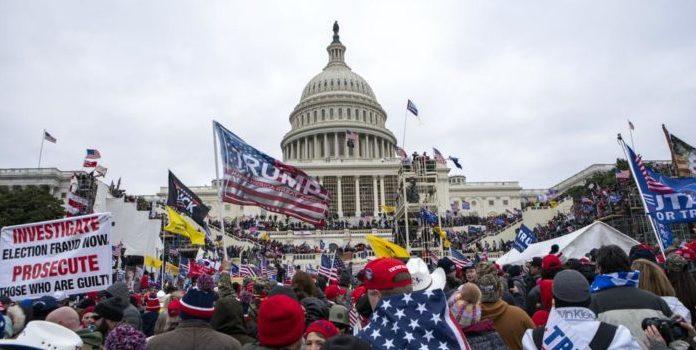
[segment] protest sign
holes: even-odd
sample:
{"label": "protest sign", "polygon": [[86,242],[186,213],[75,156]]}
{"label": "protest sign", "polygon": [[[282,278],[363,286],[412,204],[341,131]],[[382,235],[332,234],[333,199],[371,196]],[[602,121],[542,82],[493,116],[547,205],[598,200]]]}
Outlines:
{"label": "protest sign", "polygon": [[0,295],[4,295],[16,300],[39,297],[61,291],[68,295],[103,290],[111,284],[112,268],[112,248],[110,240],[112,218],[110,213],[99,213],[56,220],[5,227],[0,232]]}

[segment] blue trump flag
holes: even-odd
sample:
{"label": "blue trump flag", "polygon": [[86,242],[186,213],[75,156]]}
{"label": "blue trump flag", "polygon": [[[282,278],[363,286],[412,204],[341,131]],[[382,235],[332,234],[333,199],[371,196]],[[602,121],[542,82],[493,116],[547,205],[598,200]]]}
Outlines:
{"label": "blue trump flag", "polygon": [[517,234],[514,241],[513,247],[521,253],[526,250],[529,245],[537,242],[537,238],[533,231],[531,230],[523,224],[522,224],[518,230]]}
{"label": "blue trump flag", "polygon": [[655,172],[645,165],[640,155],[636,155],[630,147],[624,144],[630,168],[644,203],[646,214],[648,214],[655,225],[655,229],[663,248],[670,246],[674,237],[668,224],[692,222],[696,221],[696,178],[671,178]]}

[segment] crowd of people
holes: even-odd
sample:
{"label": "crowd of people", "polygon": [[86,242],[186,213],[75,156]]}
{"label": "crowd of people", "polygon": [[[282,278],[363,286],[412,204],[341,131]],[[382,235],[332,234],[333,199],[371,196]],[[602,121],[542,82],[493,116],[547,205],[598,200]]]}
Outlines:
{"label": "crowd of people", "polygon": [[0,348],[21,345],[41,349],[306,349],[679,349],[696,348],[696,292],[696,240],[669,253],[663,263],[654,247],[638,244],[627,252],[615,245],[603,246],[579,258],[565,258],[555,245],[547,255],[536,257],[522,265],[497,266],[494,262],[483,260],[475,264],[458,265],[447,257],[430,266],[419,258],[401,259],[382,257],[370,261],[358,272],[340,271],[335,279],[296,268],[278,281],[265,278],[232,278],[227,260],[217,271],[187,277],[187,287],[170,283],[154,283],[152,275],[135,276],[131,273],[102,291],[72,296],[61,292],[39,298],[15,301],[0,296],[4,340],[0,340]]}

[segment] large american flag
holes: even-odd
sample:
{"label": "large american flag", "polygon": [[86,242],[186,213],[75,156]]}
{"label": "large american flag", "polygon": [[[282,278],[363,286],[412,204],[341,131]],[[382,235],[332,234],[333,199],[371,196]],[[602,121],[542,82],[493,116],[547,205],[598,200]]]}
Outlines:
{"label": "large american flag", "polygon": [[637,154],[636,161],[639,167],[640,172],[645,179],[647,184],[648,189],[653,192],[661,194],[667,194],[675,192],[672,188],[659,181],[654,178],[645,165],[642,160],[642,156]]}
{"label": "large american flag", "polygon": [[433,147],[433,149],[434,157],[437,163],[441,164],[446,165],[446,161],[444,157],[441,152],[437,149]]}
{"label": "large american flag", "polygon": [[332,259],[332,257],[322,253],[321,260],[321,264],[318,271],[318,274],[326,277],[330,280],[338,280],[338,269],[335,265],[335,259]]}
{"label": "large american flag", "polygon": [[471,260],[464,255],[464,254],[457,250],[452,248],[450,248],[450,260],[452,260],[458,268],[463,268],[471,265]]}
{"label": "large american flag", "polygon": [[371,343],[372,349],[383,350],[412,349],[422,350],[435,349],[441,350],[460,349],[470,349],[469,345],[450,313],[447,303],[447,297],[441,289],[418,292],[396,295],[382,299],[377,305],[369,324],[356,336]]}
{"label": "large american flag", "polygon": [[328,213],[330,199],[328,191],[322,187],[316,180],[299,169],[285,164],[263,153],[247,144],[240,138],[217,122],[214,122],[214,129],[220,141],[224,183],[222,197],[222,201],[242,205],[258,206],[266,210],[294,217],[314,225],[322,226]]}
{"label": "large american flag", "polygon": [[256,272],[251,264],[242,264],[240,268],[240,273],[241,277],[251,277],[253,278],[257,276]]}

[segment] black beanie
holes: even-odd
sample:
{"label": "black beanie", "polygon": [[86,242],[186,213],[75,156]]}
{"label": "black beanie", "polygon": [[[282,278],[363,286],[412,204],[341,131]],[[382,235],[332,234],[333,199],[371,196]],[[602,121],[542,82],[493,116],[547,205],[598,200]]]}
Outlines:
{"label": "black beanie", "polygon": [[111,297],[95,305],[95,309],[94,310],[96,314],[105,319],[117,322],[121,321],[123,317],[123,312],[121,307],[122,303],[119,297]]}

